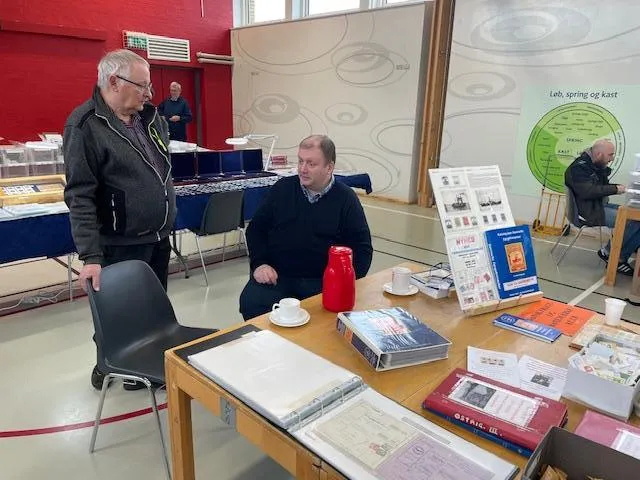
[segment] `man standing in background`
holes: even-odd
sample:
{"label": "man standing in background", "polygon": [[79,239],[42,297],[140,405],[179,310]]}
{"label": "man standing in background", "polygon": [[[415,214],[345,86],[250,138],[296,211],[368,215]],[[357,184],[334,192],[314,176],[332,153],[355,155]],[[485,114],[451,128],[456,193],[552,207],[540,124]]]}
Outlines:
{"label": "man standing in background", "polygon": [[186,100],[181,95],[181,85],[175,81],[170,84],[170,96],[159,105],[158,110],[160,114],[168,121],[170,140],[187,141],[186,128],[186,124],[192,121],[192,113]]}

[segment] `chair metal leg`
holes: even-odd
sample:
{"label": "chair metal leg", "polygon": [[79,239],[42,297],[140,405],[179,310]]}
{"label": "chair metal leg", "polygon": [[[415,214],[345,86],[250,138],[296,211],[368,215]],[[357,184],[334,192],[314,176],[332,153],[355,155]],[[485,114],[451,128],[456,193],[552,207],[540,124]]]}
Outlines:
{"label": "chair metal leg", "polygon": [[89,450],[93,454],[95,445],[103,407],[106,395],[112,376],[109,374],[107,374],[104,379],[95,420]]}
{"label": "chair metal leg", "polygon": [[206,272],[206,267],[203,256],[199,241],[199,237],[197,234],[195,237],[197,247],[201,262],[203,270],[206,286],[209,286],[208,279],[207,270]]}
{"label": "chair metal leg", "polygon": [[147,381],[144,382],[146,386],[149,393],[153,412],[154,412],[157,423],[160,439],[162,451],[162,454],[166,468],[167,478],[171,480],[171,468],[167,454],[165,442],[156,400],[154,393],[151,387],[151,382]]}
{"label": "chair metal leg", "polygon": [[244,244],[246,252],[246,255],[249,256],[249,252],[248,245],[246,237],[246,229],[241,227],[238,227],[239,232],[240,234],[240,238],[241,240]]}
{"label": "chair metal leg", "polygon": [[556,264],[558,267],[562,260],[568,252],[570,248],[571,248],[581,235],[583,231],[584,227],[581,227],[578,232],[576,236],[569,245],[565,248],[560,256],[556,262]]}
{"label": "chair metal leg", "polygon": [[227,232],[224,232],[223,235],[223,243],[222,258],[222,262],[224,262],[225,258],[226,240],[226,238]]}
{"label": "chair metal leg", "polygon": [[558,236],[556,241],[550,251],[551,256],[552,255],[559,244],[562,237],[563,237],[562,232],[558,235]]}
{"label": "chair metal leg", "polygon": [[73,254],[69,253],[67,257],[67,268],[68,278],[69,298],[69,302],[73,301],[73,288],[72,284],[73,280],[72,275],[73,271],[72,264],[73,258]]}

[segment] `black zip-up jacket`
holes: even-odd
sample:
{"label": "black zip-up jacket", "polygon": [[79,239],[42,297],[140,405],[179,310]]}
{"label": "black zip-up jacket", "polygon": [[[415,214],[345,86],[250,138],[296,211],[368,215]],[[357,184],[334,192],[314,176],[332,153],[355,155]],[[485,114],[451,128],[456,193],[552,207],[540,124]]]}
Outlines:
{"label": "black zip-up jacket", "polygon": [[130,245],[156,242],[167,237],[173,225],[176,213],[175,194],[171,178],[171,167],[168,149],[168,134],[166,124],[153,105],[147,104],[140,114],[145,128],[154,145],[166,161],[165,175],[161,177],[153,166],[152,161],[146,157],[142,146],[129,140],[125,126],[105,103],[97,86],[92,98],[74,110],[65,123],[63,148],[66,174],[65,201],[69,208],[72,232],[79,258],[86,263],[102,263],[104,245]]}
{"label": "black zip-up jacket", "polygon": [[610,184],[608,178],[612,171],[609,167],[599,167],[593,163],[592,159],[587,152],[583,152],[565,171],[565,185],[571,189],[574,195],[578,209],[579,215],[585,219],[588,224],[596,226],[599,225],[604,225],[604,198],[618,193],[617,184]]}

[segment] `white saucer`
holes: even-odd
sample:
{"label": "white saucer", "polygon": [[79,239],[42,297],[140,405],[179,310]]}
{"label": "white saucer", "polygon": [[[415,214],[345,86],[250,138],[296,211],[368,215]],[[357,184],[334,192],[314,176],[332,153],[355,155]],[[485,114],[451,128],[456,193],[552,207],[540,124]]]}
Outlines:
{"label": "white saucer", "polygon": [[392,284],[390,281],[389,283],[385,283],[383,287],[384,291],[393,295],[404,296],[408,296],[416,294],[419,290],[418,287],[412,284],[409,285],[409,290],[406,292],[401,293],[395,292],[392,289]]}
{"label": "white saucer", "polygon": [[310,314],[304,309],[300,309],[299,315],[295,322],[282,322],[278,320],[279,314],[278,316],[277,311],[269,313],[269,317],[270,321],[274,324],[281,327],[296,327],[304,325],[309,322],[310,318]]}

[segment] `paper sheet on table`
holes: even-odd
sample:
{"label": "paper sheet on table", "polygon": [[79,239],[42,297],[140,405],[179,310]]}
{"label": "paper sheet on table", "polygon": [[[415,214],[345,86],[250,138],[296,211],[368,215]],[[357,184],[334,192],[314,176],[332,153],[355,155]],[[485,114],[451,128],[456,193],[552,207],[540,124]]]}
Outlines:
{"label": "paper sheet on table", "polygon": [[524,354],[518,363],[518,367],[520,380],[520,388],[527,391],[541,395],[554,400],[559,400],[563,392],[566,381],[567,369],[556,366],[542,361]]}
{"label": "paper sheet on table", "polygon": [[467,348],[467,371],[516,387],[520,387],[520,375],[518,369],[518,359],[516,355],[508,353],[482,349],[469,346]]}
{"label": "paper sheet on table", "polygon": [[632,432],[626,430],[622,430],[614,442],[611,446],[614,449],[626,454],[634,457],[640,459],[640,436]]}
{"label": "paper sheet on table", "polygon": [[412,480],[435,479],[478,480],[512,479],[517,471],[515,466],[434,424],[371,389],[367,388],[363,391],[337,408],[326,413],[319,419],[292,433],[309,448],[348,477],[360,480]]}

